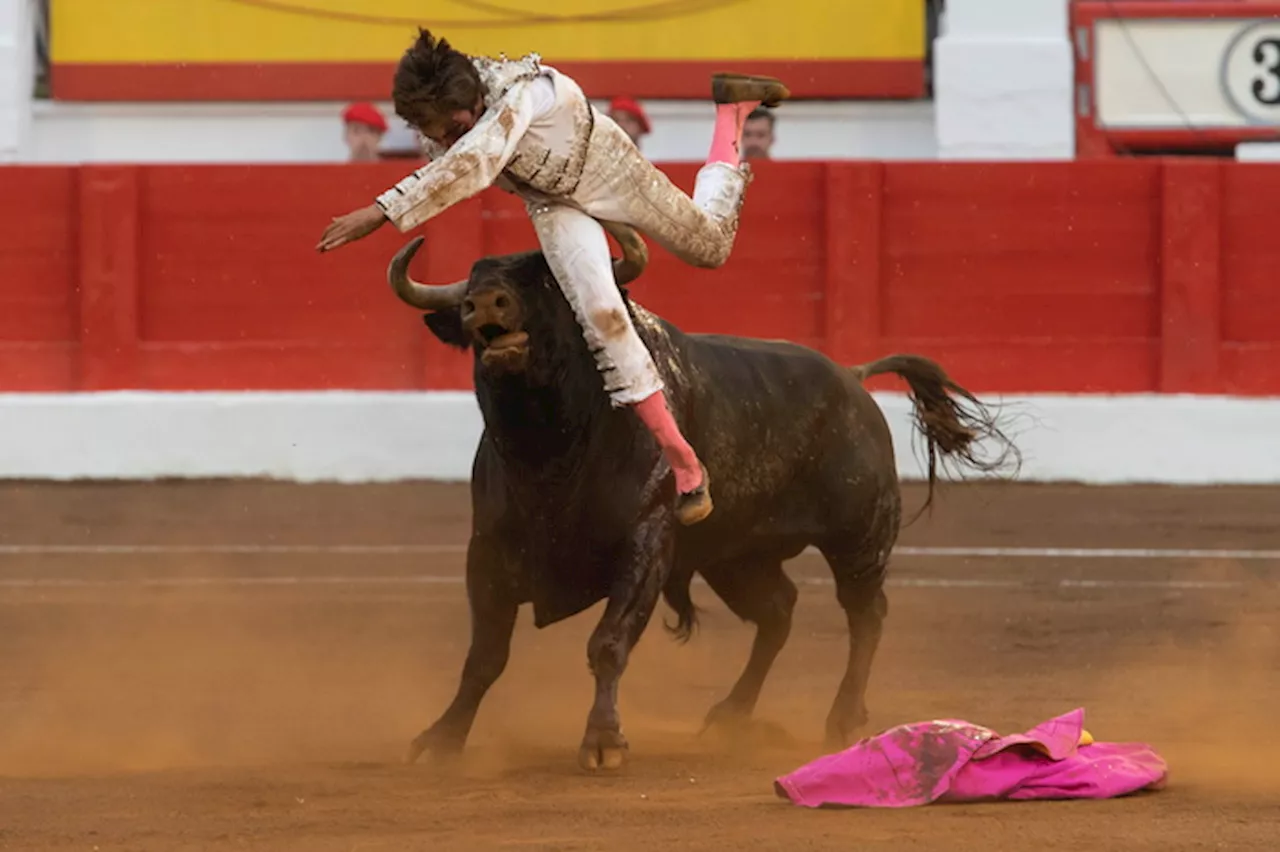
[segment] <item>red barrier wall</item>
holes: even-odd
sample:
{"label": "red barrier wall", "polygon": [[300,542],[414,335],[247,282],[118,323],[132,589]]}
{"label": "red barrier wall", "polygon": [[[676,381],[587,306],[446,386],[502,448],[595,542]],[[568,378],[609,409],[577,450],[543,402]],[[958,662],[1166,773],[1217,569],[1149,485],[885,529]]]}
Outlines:
{"label": "red barrier wall", "polygon": [[[1280,187],[1280,168],[1218,161],[1120,160],[1052,163],[765,163],[756,169],[733,259],[720,271],[692,270],[654,246],[650,271],[631,289],[637,300],[688,329],[793,339],[851,363],[899,350],[937,357],[962,383],[983,391],[1280,393],[1280,287],[1274,282],[1280,246],[1273,234],[1269,185]],[[312,248],[330,217],[363,203],[402,176],[403,164],[318,166],[104,166],[0,169],[0,390],[202,389],[393,389],[470,387],[469,359],[432,341],[417,314],[394,299],[383,279],[386,262],[407,237],[389,228],[335,253],[320,256]],[[418,278],[454,281],[482,254],[528,249],[536,243],[519,201],[495,190],[447,212],[427,227],[428,242],[414,266]],[[691,189],[696,165],[664,167],[684,189]]]}

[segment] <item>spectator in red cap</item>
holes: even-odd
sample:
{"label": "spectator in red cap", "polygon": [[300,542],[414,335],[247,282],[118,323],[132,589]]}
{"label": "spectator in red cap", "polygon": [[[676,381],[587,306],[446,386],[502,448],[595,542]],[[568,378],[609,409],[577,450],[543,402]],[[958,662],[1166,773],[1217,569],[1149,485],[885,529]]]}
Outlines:
{"label": "spectator in red cap", "polygon": [[626,97],[615,97],[610,104],[608,116],[617,123],[632,140],[636,147],[640,147],[642,137],[650,133],[651,128],[647,115],[641,106],[636,100]]}
{"label": "spectator in red cap", "polygon": [[379,159],[379,146],[388,126],[385,118],[375,105],[365,102],[350,104],[342,114],[344,125],[344,140],[350,152],[349,162],[375,161]]}

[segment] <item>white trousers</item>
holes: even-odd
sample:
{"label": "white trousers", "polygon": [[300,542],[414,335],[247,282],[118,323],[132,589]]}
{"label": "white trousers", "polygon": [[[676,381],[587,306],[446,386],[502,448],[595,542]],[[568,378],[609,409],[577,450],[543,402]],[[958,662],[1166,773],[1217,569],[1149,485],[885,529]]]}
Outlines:
{"label": "white trousers", "polygon": [[637,334],[613,275],[611,256],[605,233],[598,221],[568,204],[529,204],[529,213],[551,270],[574,312],[614,407],[635,404],[662,389],[663,385],[649,351]]}
{"label": "white trousers", "polygon": [[689,264],[709,268],[721,266],[731,253],[738,225],[738,214],[747,183],[747,170],[722,163],[709,163],[698,172],[693,198],[688,197],[657,168],[644,159],[612,121],[598,122],[584,173],[577,190],[567,199],[531,198],[526,206],[548,263],[577,318],[615,408],[638,403],[664,387],[650,353],[637,334],[614,278],[610,249],[599,218],[631,225]]}

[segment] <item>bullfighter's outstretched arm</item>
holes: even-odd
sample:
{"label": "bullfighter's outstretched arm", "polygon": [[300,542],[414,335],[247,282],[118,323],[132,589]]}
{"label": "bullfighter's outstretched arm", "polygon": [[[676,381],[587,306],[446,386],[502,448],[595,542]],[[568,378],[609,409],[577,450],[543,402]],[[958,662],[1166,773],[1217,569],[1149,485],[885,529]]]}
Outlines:
{"label": "bullfighter's outstretched arm", "polygon": [[535,116],[534,98],[529,81],[517,81],[494,106],[486,110],[474,126],[438,157],[406,177],[377,197],[376,204],[399,231],[404,232],[420,225],[455,204],[479,193],[493,184],[513,156],[517,146]]}

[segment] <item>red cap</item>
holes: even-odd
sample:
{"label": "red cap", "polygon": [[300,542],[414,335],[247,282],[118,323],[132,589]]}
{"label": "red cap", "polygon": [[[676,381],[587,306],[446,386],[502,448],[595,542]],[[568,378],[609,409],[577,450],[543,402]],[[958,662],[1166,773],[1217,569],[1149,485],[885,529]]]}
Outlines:
{"label": "red cap", "polygon": [[388,124],[380,111],[372,103],[362,102],[349,105],[343,112],[342,116],[345,123],[358,123],[366,125],[382,133],[388,131]]}
{"label": "red cap", "polygon": [[610,104],[610,113],[615,111],[629,114],[633,116],[640,122],[643,133],[649,133],[651,129],[647,115],[641,106],[636,100],[626,97],[615,97]]}

